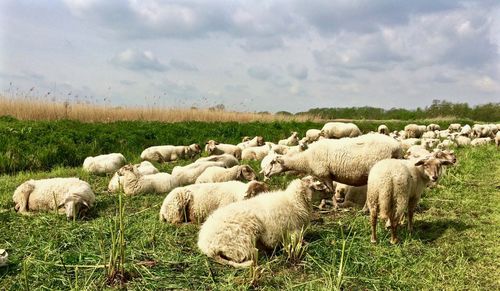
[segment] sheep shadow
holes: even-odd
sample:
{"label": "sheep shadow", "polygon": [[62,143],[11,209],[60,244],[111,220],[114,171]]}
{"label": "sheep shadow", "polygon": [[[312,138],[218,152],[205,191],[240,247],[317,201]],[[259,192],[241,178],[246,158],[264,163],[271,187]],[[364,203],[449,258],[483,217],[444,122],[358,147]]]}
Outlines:
{"label": "sheep shadow", "polygon": [[464,223],[463,221],[444,218],[434,221],[415,221],[414,228],[415,236],[425,243],[429,243],[433,242],[442,236],[448,229],[452,229],[456,232],[460,232],[464,231],[473,227],[474,226]]}

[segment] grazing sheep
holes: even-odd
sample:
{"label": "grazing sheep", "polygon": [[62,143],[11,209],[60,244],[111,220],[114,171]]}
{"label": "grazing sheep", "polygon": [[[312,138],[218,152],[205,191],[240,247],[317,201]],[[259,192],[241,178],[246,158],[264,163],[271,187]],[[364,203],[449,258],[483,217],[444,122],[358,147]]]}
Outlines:
{"label": "grazing sheep", "polygon": [[498,148],[500,145],[500,131],[498,131],[495,136],[495,144]]}
{"label": "grazing sheep", "polygon": [[407,124],[404,129],[406,138],[420,138],[425,131],[425,127],[423,128],[420,126],[416,124]]}
{"label": "grazing sheep", "polygon": [[[223,163],[224,167],[229,168],[239,164],[239,162],[237,158],[230,154],[223,154],[221,155],[215,155],[207,157],[197,159],[193,164],[197,164],[207,162],[219,162]],[[177,166],[173,169],[172,173],[173,175],[176,170],[177,169],[181,169],[182,167]]]}
{"label": "grazing sheep", "polygon": [[202,253],[212,258],[218,263],[230,265],[234,267],[250,267],[254,262],[254,256],[256,247],[273,249],[279,245],[285,235],[299,231],[309,223],[312,210],[311,198],[314,190],[324,190],[326,186],[309,176],[304,178],[293,180],[285,190],[263,193],[250,199],[233,203],[218,209],[212,213],[201,227],[198,240],[198,246]]}
{"label": "grazing sheep", "polygon": [[458,147],[460,147],[469,146],[471,143],[471,139],[469,137],[460,135],[456,137],[455,141]]}
{"label": "grazing sheep", "polygon": [[205,149],[208,153],[210,155],[215,155],[230,154],[237,158],[237,159],[241,159],[241,148],[235,145],[219,143],[213,140],[209,140],[206,144],[206,148]]}
{"label": "grazing sheep", "polygon": [[377,130],[378,133],[386,135],[389,135],[389,129],[386,125],[382,124],[381,126],[380,124]]}
{"label": "grazing sheep", "polygon": [[458,123],[453,123],[449,125],[448,130],[450,133],[455,132],[460,132],[461,130],[461,125]]}
{"label": "grazing sheep", "polygon": [[294,155],[277,156],[270,163],[270,168],[264,172],[268,177],[285,171],[292,170],[313,175],[325,181],[329,189],[333,191],[333,181],[355,186],[361,186],[366,184],[370,168],[379,160],[391,158],[402,158],[402,152],[401,143],[385,135],[377,134],[369,134],[354,138],[335,140],[322,140],[310,145],[308,149]]}
{"label": "grazing sheep", "polygon": [[264,138],[261,136],[256,136],[252,139],[248,139],[246,140],[247,137],[244,138],[242,143],[239,143],[237,146],[241,148],[242,150],[248,147],[256,147],[264,145]]}
{"label": "grazing sheep", "polygon": [[322,135],[321,130],[317,129],[310,129],[306,131],[305,139],[306,138],[308,143],[311,143],[316,141],[319,140]]}
{"label": "grazing sheep", "polygon": [[166,193],[170,191],[179,185],[178,180],[171,175],[167,173],[159,173],[148,175],[142,175],[138,170],[136,166],[130,164],[123,167],[118,171],[118,175],[122,176],[123,190],[126,195],[137,195],[149,193]]}
{"label": "grazing sheep", "polygon": [[460,132],[460,135],[465,136],[470,136],[472,132],[472,129],[470,125],[468,124],[467,124],[463,126]]}
{"label": "grazing sheep", "polygon": [[[148,161],[144,161],[139,164],[134,165],[137,167],[137,168],[140,174],[145,175],[147,175],[159,173],[159,170],[152,164]],[[119,191],[121,185],[123,188],[123,183],[120,176],[117,171],[113,176],[108,185],[108,191],[112,193]]]}
{"label": "grazing sheep", "polygon": [[93,174],[102,175],[115,172],[126,163],[126,159],[122,154],[118,153],[110,153],[112,154],[100,155],[93,157],[88,157],[84,160],[83,165],[83,169],[88,172]]}
{"label": "grazing sheep", "polygon": [[435,130],[439,131],[441,129],[439,125],[438,124],[434,124],[432,123],[428,125],[426,129],[428,130],[426,131],[437,131]]}
{"label": "grazing sheep", "polygon": [[286,139],[281,140],[277,143],[280,145],[293,146],[298,145],[299,140],[298,133],[296,132],[292,132],[291,136]]}
{"label": "grazing sheep", "polygon": [[268,154],[270,150],[269,146],[265,144],[265,145],[254,147],[248,147],[242,150],[242,159],[245,160],[261,160]]}
{"label": "grazing sheep", "polygon": [[173,161],[184,158],[191,158],[201,153],[201,147],[197,144],[192,144],[188,146],[175,146],[171,145],[153,146],[146,149],[141,153],[141,159],[149,161],[160,162],[160,163]]}
{"label": "grazing sheep", "polygon": [[239,181],[228,181],[226,182],[197,184],[176,188],[169,193],[164,200],[160,212],[160,221],[165,221],[172,224],[186,222],[202,223],[213,211],[219,208],[232,203],[250,198],[262,192],[268,191],[267,187],[264,183],[256,181],[252,181],[246,184]]}
{"label": "grazing sheep", "polygon": [[481,146],[489,144],[492,140],[490,137],[485,137],[487,138],[477,138],[472,140],[471,142],[471,146]]}
{"label": "grazing sheep", "polygon": [[441,174],[443,165],[448,165],[452,162],[431,157],[418,160],[403,160],[389,159],[380,161],[373,166],[368,179],[367,204],[370,212],[371,224],[371,243],[377,243],[376,229],[378,214],[380,213],[381,219],[385,220],[389,219],[391,227],[391,244],[398,243],[397,232],[397,228],[406,209],[408,210],[408,228],[411,233],[413,226],[413,215],[422,193],[426,187],[431,181],[436,182]]}
{"label": "grazing sheep", "polygon": [[362,134],[358,126],[353,123],[333,122],[327,122],[323,127],[320,134],[326,138],[335,139],[339,139],[345,137],[356,137]]}
{"label": "grazing sheep", "polygon": [[238,165],[227,169],[219,167],[209,167],[197,178],[195,183],[208,183],[223,182],[235,180],[245,180],[250,181],[256,179],[256,175],[253,169],[248,165]]}
{"label": "grazing sheep", "polygon": [[77,178],[50,178],[52,179],[29,180],[17,187],[13,195],[13,200],[15,203],[15,210],[22,214],[26,214],[30,211],[57,210],[61,213],[65,212],[68,219],[71,219],[91,208],[95,201],[95,196],[88,183]]}
{"label": "grazing sheep", "polygon": [[472,128],[472,136],[478,138],[491,137],[492,135],[492,131],[490,126],[488,125],[478,124],[474,124],[474,125]]}

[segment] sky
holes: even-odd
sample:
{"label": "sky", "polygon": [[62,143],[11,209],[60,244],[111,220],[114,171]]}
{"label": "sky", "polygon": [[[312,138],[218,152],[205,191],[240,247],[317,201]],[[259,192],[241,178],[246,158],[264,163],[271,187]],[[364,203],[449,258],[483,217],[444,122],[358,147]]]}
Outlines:
{"label": "sky", "polygon": [[87,102],[117,106],[208,107],[223,103],[228,110],[247,111],[284,111],[297,112],[320,107],[374,106],[388,109],[395,107],[411,109],[430,105],[434,99],[468,103],[474,105],[500,101],[500,0],[466,1],[424,0],[415,1],[363,0],[293,0],[277,1],[107,0],[2,0],[0,4],[0,93],[9,96],[21,94],[58,101]]}

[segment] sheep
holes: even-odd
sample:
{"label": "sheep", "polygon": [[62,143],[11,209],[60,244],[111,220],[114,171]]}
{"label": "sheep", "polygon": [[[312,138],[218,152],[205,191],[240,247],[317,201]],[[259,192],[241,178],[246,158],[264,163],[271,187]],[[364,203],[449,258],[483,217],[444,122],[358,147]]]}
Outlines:
{"label": "sheep", "polygon": [[228,181],[226,182],[197,184],[176,188],[169,193],[164,200],[160,210],[160,221],[163,221],[174,224],[186,222],[202,223],[214,211],[219,208],[232,203],[250,198],[262,192],[267,192],[268,188],[263,182],[253,181],[246,184],[239,181]]}
{"label": "sheep", "polygon": [[280,154],[282,155],[287,153],[289,150],[291,148],[285,145],[281,145],[277,144],[279,145],[274,145],[272,146],[270,151],[274,151],[275,153]]}
{"label": "sheep", "polygon": [[280,145],[293,146],[298,145],[299,140],[298,133],[294,131],[295,132],[292,132],[291,136],[285,139],[279,141],[278,144]]}
{"label": "sheep", "polygon": [[409,139],[404,139],[400,141],[403,150],[407,151],[410,147],[419,143],[421,143],[421,140],[417,138],[407,138]]}
{"label": "sheep", "polygon": [[498,148],[500,145],[500,131],[497,131],[496,135],[495,136],[495,144]]}
{"label": "sheep", "polygon": [[417,161],[413,160],[408,161],[404,160],[388,159],[380,161],[375,164],[370,172],[368,179],[367,204],[370,213],[371,227],[371,243],[377,243],[376,229],[378,213],[383,220],[389,219],[391,227],[391,244],[395,244],[398,242],[397,233],[397,228],[406,209],[408,210],[408,228],[411,233],[413,226],[413,215],[416,207],[425,188],[431,181],[436,182],[441,174],[443,165],[449,165],[451,162],[432,157],[428,157]]}
{"label": "sheep", "polygon": [[8,265],[8,260],[9,262],[8,258],[9,256],[6,250],[4,249],[0,249],[0,267],[3,267]]}
{"label": "sheep", "polygon": [[325,182],[331,191],[333,191],[333,181],[355,186],[361,186],[366,184],[369,170],[379,160],[391,158],[402,158],[402,152],[401,143],[387,136],[376,133],[364,135],[359,137],[336,140],[322,140],[312,144],[306,151],[289,156],[277,156],[270,162],[270,168],[265,173],[267,177],[289,170],[312,174]]}
{"label": "sheep", "polygon": [[471,139],[469,137],[460,135],[456,137],[455,141],[458,147],[462,147],[467,146],[471,144]]}
{"label": "sheep", "polygon": [[437,134],[433,131],[427,131],[422,134],[421,138],[429,139],[433,139],[437,138]]}
{"label": "sheep", "polygon": [[472,128],[472,136],[478,138],[491,137],[492,135],[492,131],[490,126],[489,125],[475,124],[474,125]]}
{"label": "sheep", "polygon": [[83,169],[88,172],[93,174],[102,175],[115,172],[126,163],[126,159],[122,154],[118,153],[110,153],[112,154],[100,155],[93,157],[88,157],[84,160],[83,165]]}
{"label": "sheep", "polygon": [[384,124],[378,126],[377,132],[381,134],[389,135],[389,131],[390,132],[388,127]]}
{"label": "sheep", "polygon": [[405,135],[406,138],[420,138],[424,132],[425,130],[425,128],[423,128],[420,126],[416,124],[409,124],[404,127]]}
{"label": "sheep", "polygon": [[201,147],[197,144],[192,144],[188,146],[175,146],[171,145],[153,146],[145,149],[141,154],[141,159],[144,160],[158,162],[160,163],[174,161],[183,158],[191,158],[201,153]]}
{"label": "sheep", "polygon": [[26,214],[30,211],[53,210],[57,210],[61,213],[65,212],[67,219],[72,219],[79,214],[82,214],[92,207],[95,201],[95,196],[89,184],[77,178],[50,178],[52,179],[28,180],[17,187],[13,195],[13,200],[15,204],[15,210],[22,214]]}
{"label": "sheep", "polygon": [[461,128],[460,135],[465,136],[470,136],[472,132],[472,129],[470,125],[468,124],[465,125]]}
{"label": "sheep", "polygon": [[309,146],[305,143],[303,143],[299,142],[299,145],[295,146],[289,147],[288,151],[284,154],[288,155],[292,155],[301,152],[305,151],[308,147]]}
{"label": "sheep", "polygon": [[193,163],[189,165],[181,167],[175,167],[172,172],[172,176],[176,181],[178,186],[183,186],[195,183],[197,178],[209,167],[220,167],[224,168],[225,166],[224,162],[207,161],[203,162]]}
{"label": "sheep", "polygon": [[367,185],[357,187],[344,184],[338,182],[335,189],[335,194],[334,199],[335,197],[337,203],[337,207],[341,208],[345,208],[354,207],[352,208],[360,207],[364,207],[366,202],[367,192]]}
{"label": "sheep", "polygon": [[485,137],[487,138],[477,138],[472,140],[471,142],[471,146],[481,146],[489,144],[492,140],[490,137]]}
{"label": "sheep", "polygon": [[310,129],[306,131],[305,139],[306,138],[308,143],[311,143],[316,141],[319,140],[322,135],[321,130],[317,129]]}
{"label": "sheep", "polygon": [[219,167],[209,167],[197,178],[195,183],[205,183],[224,182],[234,180],[242,180],[244,179],[248,181],[254,180],[256,179],[256,175],[253,169],[248,165],[238,165],[227,169]]}
{"label": "sheep", "polygon": [[[193,164],[197,164],[207,162],[220,162],[225,166],[223,167],[229,168],[239,164],[239,162],[237,158],[230,154],[223,154],[221,155],[215,155],[207,157],[197,159]],[[177,169],[181,169],[182,167],[177,166],[173,169],[172,173],[173,175],[176,170]]]}
{"label": "sheep", "polygon": [[428,130],[426,131],[437,131],[435,130],[439,131],[441,129],[439,125],[437,124],[432,123],[428,125],[426,129]]}
{"label": "sheep", "polygon": [[209,155],[215,155],[230,154],[237,158],[237,159],[241,159],[241,148],[235,145],[219,143],[213,140],[209,140],[206,144],[206,153],[207,151]]}
{"label": "sheep", "polygon": [[431,154],[424,146],[420,145],[412,145],[407,151],[404,157],[406,158],[404,159],[411,159],[423,157],[427,156]]}
{"label": "sheep", "polygon": [[203,253],[217,262],[235,267],[249,267],[254,264],[254,256],[256,247],[273,249],[279,245],[285,235],[299,231],[309,224],[312,211],[311,198],[314,190],[323,190],[327,187],[323,184],[314,180],[310,175],[304,178],[293,180],[285,190],[263,193],[250,199],[233,203],[218,209],[212,213],[201,227],[198,238],[198,247]]}
{"label": "sheep", "polygon": [[248,147],[256,147],[264,145],[264,138],[261,136],[255,136],[253,139],[245,140],[245,138],[244,138],[242,143],[237,144],[237,146],[241,148],[242,150]]}
{"label": "sheep", "polygon": [[440,140],[438,139],[425,139],[421,140],[421,145],[425,147],[425,148],[429,150],[436,147],[440,142]]}
{"label": "sheep", "polygon": [[326,138],[330,138],[339,139],[345,137],[356,137],[362,134],[358,127],[358,126],[353,123],[333,122],[327,122],[323,127],[321,131],[321,135],[322,135]]}
{"label": "sheep", "polygon": [[[159,170],[152,164],[148,161],[144,161],[139,164],[136,164],[138,171],[143,175],[147,175],[159,173]],[[121,185],[123,188],[123,183],[120,176],[117,171],[113,176],[108,185],[108,191],[112,193],[119,191]]]}
{"label": "sheep", "polygon": [[269,146],[265,144],[265,145],[254,147],[248,147],[242,150],[242,159],[245,160],[262,160],[269,152],[270,148]]}
{"label": "sheep", "polygon": [[451,147],[456,145],[455,142],[454,142],[451,140],[445,139],[447,140],[444,140],[440,143],[437,145],[438,150],[439,149],[449,149]]}
{"label": "sheep", "polygon": [[170,191],[176,187],[180,185],[177,179],[171,175],[167,173],[159,173],[148,175],[143,175],[138,171],[137,166],[130,164],[121,168],[118,172],[119,175],[122,176],[123,190],[126,195],[137,195],[149,193],[166,193]]}
{"label": "sheep", "polygon": [[450,133],[453,132],[460,132],[461,130],[461,125],[458,123],[453,123],[449,125],[448,129]]}

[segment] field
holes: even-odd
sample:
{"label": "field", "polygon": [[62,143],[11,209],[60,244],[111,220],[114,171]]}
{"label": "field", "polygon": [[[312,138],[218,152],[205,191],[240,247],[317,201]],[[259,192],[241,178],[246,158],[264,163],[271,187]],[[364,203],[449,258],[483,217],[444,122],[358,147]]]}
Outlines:
{"label": "field", "polygon": [[[420,203],[415,219],[415,231],[411,236],[404,230],[400,231],[401,244],[394,246],[389,244],[388,232],[379,227],[379,244],[370,244],[368,217],[356,211],[319,213],[316,209],[314,219],[305,234],[306,247],[304,256],[299,261],[290,261],[288,255],[279,249],[272,253],[259,253],[258,266],[247,270],[238,270],[216,264],[198,252],[196,245],[198,225],[171,226],[158,221],[158,211],[165,195],[147,195],[135,197],[123,197],[124,264],[128,281],[123,287],[133,290],[176,289],[302,289],[307,290],[366,289],[500,290],[498,274],[500,267],[500,191],[500,151],[492,145],[479,148],[456,149],[459,164],[447,170],[438,187],[427,190]],[[276,141],[296,129],[302,136],[307,128],[318,128],[321,124],[295,122],[213,123],[191,122],[167,124],[156,122],[81,123],[74,121],[21,121],[4,117],[0,122],[0,171],[4,173],[0,177],[0,246],[10,253],[10,264],[0,269],[0,290],[40,289],[45,290],[91,290],[121,287],[118,283],[110,285],[106,275],[110,252],[117,250],[112,242],[119,230],[119,195],[105,192],[110,177],[100,177],[87,174],[78,167],[87,155],[116,151],[123,152],[130,161],[135,162],[142,148],[157,143],[185,144],[194,142],[201,143],[210,138],[236,143],[242,136],[262,134],[266,139]],[[97,197],[96,205],[84,220],[67,221],[64,217],[50,212],[21,217],[13,209],[12,192],[25,179],[76,176],[91,183]],[[270,179],[272,189],[284,188],[295,176],[281,176]],[[377,123],[366,121],[357,123],[363,131],[375,130]],[[400,129],[406,123],[394,121],[388,124],[391,129]],[[170,172],[173,166],[190,162],[182,161],[175,164],[161,165],[161,169]],[[248,162],[254,169],[259,170],[258,163]]]}

